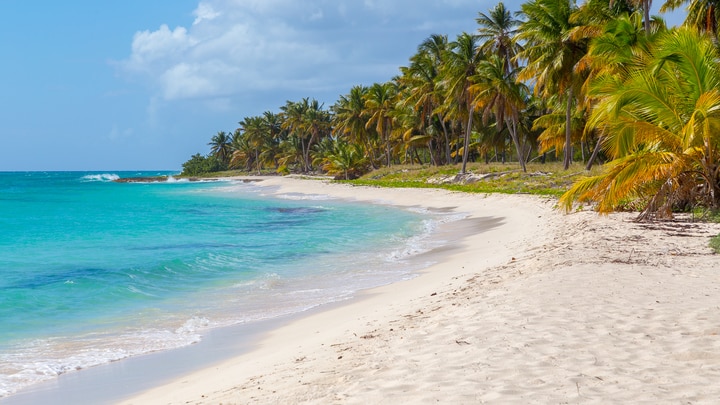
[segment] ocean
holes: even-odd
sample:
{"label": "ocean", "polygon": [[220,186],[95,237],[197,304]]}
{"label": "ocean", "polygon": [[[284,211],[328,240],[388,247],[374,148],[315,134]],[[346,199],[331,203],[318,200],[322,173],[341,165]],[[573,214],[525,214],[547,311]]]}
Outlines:
{"label": "ocean", "polygon": [[174,172],[0,172],[0,398],[26,387],[65,373],[151,352],[182,347],[199,341],[207,330],[299,313],[323,304],[349,299],[361,290],[409,278],[424,265],[412,257],[432,248],[430,235],[438,222],[448,220],[436,214],[375,204],[360,204],[317,195],[278,195],[252,182],[230,181],[191,182],[174,180],[158,183],[120,183],[112,181],[122,177],[169,175]]}

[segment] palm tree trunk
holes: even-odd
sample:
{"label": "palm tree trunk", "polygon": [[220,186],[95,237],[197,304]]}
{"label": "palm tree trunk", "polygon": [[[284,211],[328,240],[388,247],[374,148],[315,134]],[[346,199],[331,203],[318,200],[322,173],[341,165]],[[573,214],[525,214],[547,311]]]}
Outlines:
{"label": "palm tree trunk", "polygon": [[369,159],[373,170],[377,170],[379,167],[377,166],[374,151],[374,149],[370,140],[366,135],[362,141],[362,142],[364,146],[366,155]]}
{"label": "palm tree trunk", "polygon": [[257,173],[259,176],[260,172],[260,167],[259,152],[257,148],[255,150],[255,156]]}
{"label": "palm tree trunk", "polygon": [[572,151],[571,128],[572,98],[573,94],[572,90],[572,86],[569,86],[567,92],[566,120],[565,127],[565,133],[566,137],[565,141],[564,158],[564,170],[568,170],[570,165],[572,161]]}
{"label": "palm tree trunk", "polygon": [[591,170],[591,169],[596,158],[599,153],[603,139],[602,135],[598,140],[596,145],[590,157],[585,169],[588,171]]}
{"label": "palm tree trunk", "polygon": [[459,153],[464,137],[464,133],[462,127],[460,123],[460,129],[457,133],[457,138],[455,146],[455,156],[453,159],[453,164],[455,164],[462,160],[462,156]]}
{"label": "palm tree trunk", "polygon": [[311,135],[306,148],[305,147],[303,159],[305,163],[307,173],[308,171],[309,173],[311,169],[310,156],[310,151],[312,143],[313,143],[314,135]]}
{"label": "palm tree trunk", "polygon": [[467,125],[465,133],[463,153],[461,173],[459,174],[466,174],[466,167],[469,154],[470,135],[472,130],[473,119],[474,111],[474,107],[470,107],[469,111],[469,116]]}
{"label": "palm tree trunk", "polygon": [[451,154],[449,138],[444,118],[443,118],[442,114],[438,114],[438,118],[440,119],[442,128],[443,130],[445,141],[445,146],[446,164],[450,164],[451,160]]}
{"label": "palm tree trunk", "polygon": [[517,130],[514,119],[509,119],[511,120],[506,120],[507,125],[510,132],[511,137],[515,146],[521,168],[523,172],[527,172],[525,161],[525,157],[520,145],[520,143],[517,134]]}
{"label": "palm tree trunk", "polygon": [[390,125],[390,119],[386,119],[386,126],[383,127],[383,132],[385,132],[386,133],[385,138],[386,156],[387,160],[387,165],[389,168],[392,164],[391,157],[390,138],[390,134],[389,134],[387,129]]}
{"label": "palm tree trunk", "polygon": [[710,138],[706,133],[703,141],[704,141],[705,156],[702,161],[703,169],[706,179],[709,191],[710,206],[717,209],[720,204],[720,184],[718,181],[718,173],[720,173],[720,169],[715,162],[714,149],[711,145]]}
{"label": "palm tree trunk", "polygon": [[308,172],[307,162],[305,160],[305,149],[306,149],[305,145],[304,138],[300,137],[302,159],[303,161],[303,172],[306,173]]}

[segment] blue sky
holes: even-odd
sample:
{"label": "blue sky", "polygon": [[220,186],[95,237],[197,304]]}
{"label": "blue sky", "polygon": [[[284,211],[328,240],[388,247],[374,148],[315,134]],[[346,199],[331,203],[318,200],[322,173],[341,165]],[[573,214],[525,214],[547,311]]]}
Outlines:
{"label": "blue sky", "polygon": [[[474,0],[131,0],[116,1],[76,0],[60,1],[0,0],[0,48],[3,54],[0,70],[0,171],[43,170],[176,170],[194,153],[208,153],[207,141],[219,130],[233,131],[242,118],[276,110],[287,101],[309,97],[319,99],[327,108],[354,85],[386,81],[396,74],[422,40],[434,33],[447,34],[451,39],[461,32],[476,30],[476,13],[490,9],[498,1]],[[517,10],[521,1],[506,1],[508,8]]]}

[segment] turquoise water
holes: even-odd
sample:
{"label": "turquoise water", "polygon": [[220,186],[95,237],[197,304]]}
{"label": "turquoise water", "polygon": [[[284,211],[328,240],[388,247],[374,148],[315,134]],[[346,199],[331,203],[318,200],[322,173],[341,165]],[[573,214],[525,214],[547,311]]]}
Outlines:
{"label": "turquoise water", "polygon": [[225,182],[114,183],[115,178],[164,174],[159,172],[88,173],[76,172],[25,173],[0,173],[0,397],[33,383],[70,371],[153,351],[185,346],[201,339],[203,330],[300,312],[321,304],[346,299],[359,290],[409,277],[414,269],[407,259],[425,249],[434,221],[428,214],[378,205],[349,203],[318,196],[265,196],[268,190],[251,183]]}

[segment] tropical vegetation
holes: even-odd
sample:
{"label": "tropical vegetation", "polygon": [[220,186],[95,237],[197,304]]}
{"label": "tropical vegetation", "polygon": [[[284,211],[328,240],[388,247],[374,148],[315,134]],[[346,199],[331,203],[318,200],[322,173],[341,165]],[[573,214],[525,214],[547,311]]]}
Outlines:
{"label": "tropical vegetation", "polygon": [[193,175],[227,169],[256,173],[323,173],[341,180],[356,179],[368,173],[402,167],[448,169],[460,183],[477,172],[478,164],[506,165],[504,172],[521,174],[549,161],[563,162],[560,171],[574,182],[566,185],[559,202],[567,211],[586,203],[603,212],[622,209],[640,209],[642,218],[663,218],[678,210],[720,209],[720,54],[717,33],[717,3],[700,0],[667,0],[660,10],[672,10],[686,5],[689,11],[684,26],[668,28],[660,17],[650,16],[648,0],[586,0],[582,5],[570,0],[528,0],[515,13],[501,3],[476,16],[477,31],[458,33],[454,38],[439,34],[429,35],[394,77],[383,83],[353,86],[332,105],[327,107],[313,98],[287,102],[276,110],[240,119],[237,129],[212,135],[208,156],[195,155],[183,165],[183,175]]}

